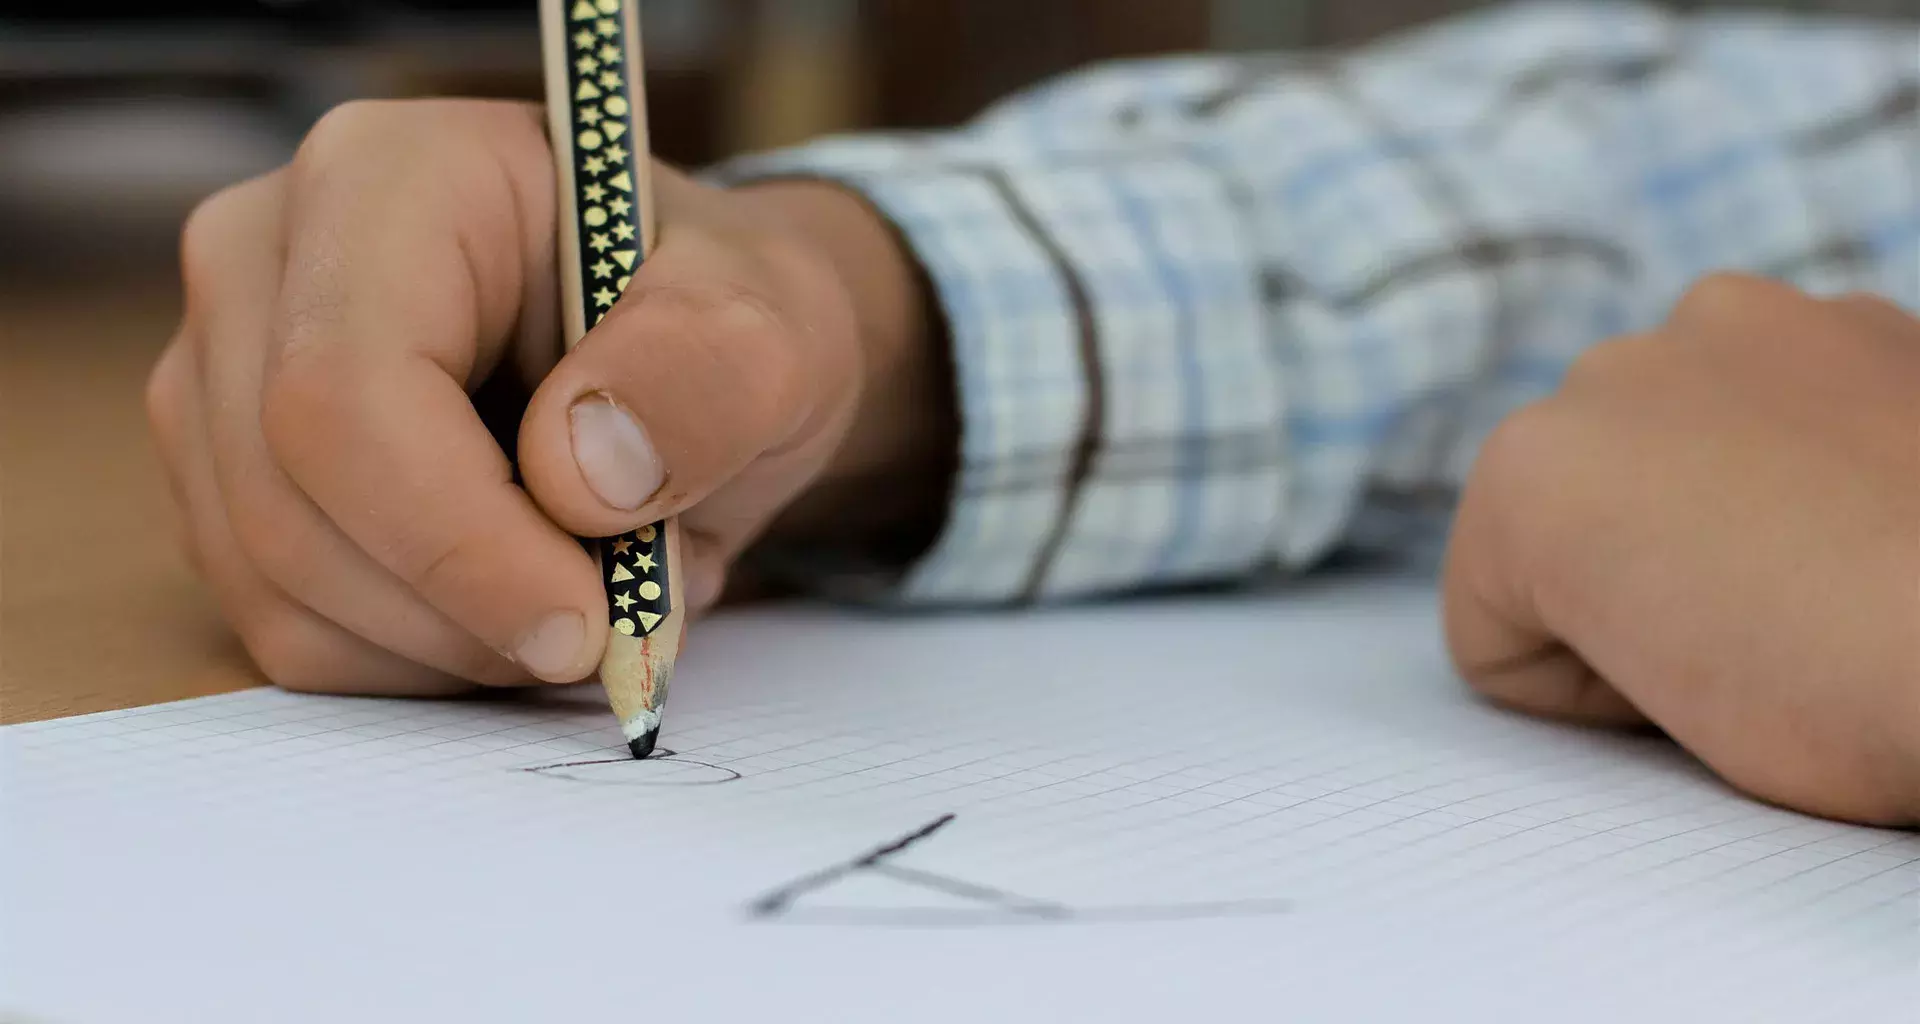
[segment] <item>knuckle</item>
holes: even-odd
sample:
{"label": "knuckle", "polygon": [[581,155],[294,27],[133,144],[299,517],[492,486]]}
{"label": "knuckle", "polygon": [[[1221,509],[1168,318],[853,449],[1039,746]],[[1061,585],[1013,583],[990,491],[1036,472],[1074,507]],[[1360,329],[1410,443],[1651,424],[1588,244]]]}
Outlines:
{"label": "knuckle", "polygon": [[792,334],[777,308],[763,296],[740,284],[724,284],[702,289],[670,289],[657,296],[675,319],[686,326],[684,336],[695,346],[699,357],[717,363],[734,389],[743,410],[784,409],[790,407],[800,389],[801,367]]}
{"label": "knuckle", "polygon": [[715,357],[726,361],[743,385],[744,397],[757,408],[786,409],[797,400],[801,367],[792,333],[777,310],[765,298],[744,289],[734,288],[721,292],[714,322]]}
{"label": "knuckle", "polygon": [[282,512],[286,503],[271,492],[271,485],[257,481],[257,474],[244,474],[229,480],[224,488],[228,526],[235,546],[250,567],[262,577],[284,590],[295,592],[304,589],[304,582],[314,568],[306,562],[301,545],[290,544],[285,524],[290,520]]}
{"label": "knuckle", "polygon": [[301,453],[316,442],[324,442],[322,425],[337,421],[343,405],[355,391],[355,370],[348,357],[327,346],[295,346],[282,349],[270,363],[261,386],[259,424],[266,446],[283,465],[298,465]]}
{"label": "knuckle", "polygon": [[179,424],[188,400],[190,367],[186,364],[189,357],[184,338],[177,337],[166,348],[150,373],[144,391],[144,407],[150,431],[154,436],[163,459],[171,459],[181,440]]}
{"label": "knuckle", "polygon": [[210,562],[193,529],[183,520],[176,520],[173,530],[176,548],[183,556],[190,571],[195,575],[203,579],[210,577]]}
{"label": "knuckle", "polygon": [[391,554],[394,571],[422,595],[432,596],[468,592],[481,578],[490,552],[498,549],[493,538],[478,533],[457,531],[442,535],[427,535],[395,547]]}
{"label": "knuckle", "polygon": [[1522,486],[1544,467],[1553,465],[1561,429],[1561,417],[1554,403],[1548,400],[1522,406],[1499,422],[1483,441],[1469,479],[1469,490],[1503,492],[1511,487]]}
{"label": "knuckle", "polygon": [[338,663],[338,654],[301,613],[288,609],[277,608],[250,616],[241,627],[242,642],[258,668],[275,685],[294,691],[322,693],[341,691],[340,680],[327,670],[329,665]]}
{"label": "knuckle", "polygon": [[770,279],[796,282],[802,286],[825,284],[832,277],[816,243],[804,240],[793,232],[779,231],[762,231],[757,234],[752,256]]}
{"label": "knuckle", "polygon": [[308,132],[295,154],[294,166],[305,173],[336,165],[338,161],[357,159],[356,155],[374,149],[384,149],[395,138],[392,127],[405,108],[404,104],[392,100],[356,99],[335,106],[322,115]]}
{"label": "knuckle", "polygon": [[1643,335],[1631,335],[1602,342],[1584,350],[1570,362],[1562,381],[1562,389],[1566,391],[1581,390],[1619,379],[1644,361],[1645,355],[1664,344],[1659,338]]}
{"label": "knuckle", "polygon": [[834,374],[857,376],[861,357],[860,328],[852,296],[828,259],[822,255],[814,243],[782,234],[772,241],[763,259],[771,281],[778,283],[779,294],[805,297],[798,306],[805,314],[796,318],[787,339],[790,350],[799,351],[802,364],[826,380]]}
{"label": "knuckle", "polygon": [[1676,304],[1669,318],[1671,323],[1705,329],[1722,329],[1749,322],[1757,316],[1764,316],[1794,292],[1782,284],[1754,275],[1730,271],[1719,271],[1705,275],[1688,287]]}
{"label": "knuckle", "polygon": [[654,289],[645,296],[649,305],[700,329],[709,336],[720,334],[743,335],[781,330],[782,326],[779,314],[769,302],[744,285],[734,282],[718,282],[702,287],[677,286]]}
{"label": "knuckle", "polygon": [[[1564,531],[1567,502],[1577,496],[1578,484],[1569,478],[1569,452],[1576,451],[1577,414],[1561,401],[1550,399],[1523,406],[1500,422],[1484,440],[1466,481],[1456,516],[1456,539],[1465,533],[1473,537],[1472,565],[1455,564],[1450,567],[1482,580],[1500,579],[1503,590],[1523,576],[1530,587],[1547,588],[1555,583],[1554,540]],[[1463,557],[1456,548],[1449,557],[1456,564]]]}
{"label": "knuckle", "polygon": [[191,309],[198,306],[223,262],[222,253],[230,241],[228,227],[241,205],[240,194],[250,183],[243,182],[222,189],[197,203],[187,216],[181,228],[178,253],[186,304]]}

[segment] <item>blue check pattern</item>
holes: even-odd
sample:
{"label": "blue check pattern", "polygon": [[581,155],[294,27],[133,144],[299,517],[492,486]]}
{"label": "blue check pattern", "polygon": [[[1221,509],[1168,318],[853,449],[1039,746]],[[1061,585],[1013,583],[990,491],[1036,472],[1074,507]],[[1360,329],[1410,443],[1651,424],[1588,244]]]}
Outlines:
{"label": "blue check pattern", "polygon": [[955,132],[836,138],[740,161],[717,172],[726,181],[797,175],[842,181],[891,219],[926,270],[951,340],[963,434],[949,518],[934,546],[889,583],[888,594],[909,605],[1051,600],[1307,569],[1337,550],[1434,551],[1481,439],[1512,409],[1551,391],[1575,356],[1604,338],[1655,325],[1692,280],[1721,268],[1773,274],[1819,293],[1868,289],[1920,310],[1920,31],[1911,25],[1747,13],[1682,17],[1631,3],[1554,2],[1493,9],[1340,55],[1173,58],[1096,67],[1019,95]]}

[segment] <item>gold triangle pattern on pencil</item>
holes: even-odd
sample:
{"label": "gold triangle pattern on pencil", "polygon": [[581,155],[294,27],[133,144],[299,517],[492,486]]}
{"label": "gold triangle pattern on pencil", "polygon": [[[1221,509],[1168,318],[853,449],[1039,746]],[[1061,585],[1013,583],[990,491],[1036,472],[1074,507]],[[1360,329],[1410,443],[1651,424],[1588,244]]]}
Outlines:
{"label": "gold triangle pattern on pencil", "polygon": [[[637,204],[648,200],[637,195],[633,162],[648,158],[627,148],[634,139],[635,102],[629,95],[625,5],[638,0],[576,0],[568,10],[568,95],[571,99],[572,153],[582,273],[581,298],[586,326],[596,326],[622,295],[644,255]],[[671,611],[665,527],[657,523],[602,543],[601,563],[612,629],[626,636],[647,637]]]}

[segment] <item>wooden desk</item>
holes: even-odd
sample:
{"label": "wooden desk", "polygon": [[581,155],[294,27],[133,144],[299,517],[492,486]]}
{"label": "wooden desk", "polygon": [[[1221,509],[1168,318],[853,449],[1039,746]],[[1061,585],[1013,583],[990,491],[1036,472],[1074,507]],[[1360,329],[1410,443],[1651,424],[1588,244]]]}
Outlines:
{"label": "wooden desk", "polygon": [[165,701],[258,685],[260,680],[236,639],[225,629],[209,594],[192,576],[176,543],[175,514],[146,432],[142,396],[146,372],[173,328],[178,306],[172,284],[157,280],[131,291],[120,281],[85,293],[15,284],[0,294],[0,723],[27,721]]}

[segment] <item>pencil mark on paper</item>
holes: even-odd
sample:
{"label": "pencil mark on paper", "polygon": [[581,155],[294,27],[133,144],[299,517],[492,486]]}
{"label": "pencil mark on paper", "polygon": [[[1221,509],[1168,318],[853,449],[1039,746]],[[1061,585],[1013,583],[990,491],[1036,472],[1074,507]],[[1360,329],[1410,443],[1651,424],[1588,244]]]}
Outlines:
{"label": "pencil mark on paper", "polygon": [[[1291,910],[1291,901],[1276,899],[1248,899],[1228,901],[1081,906],[1029,897],[947,875],[893,863],[892,858],[928,840],[956,819],[950,812],[914,830],[851,859],[804,876],[761,895],[747,904],[746,913],[750,920],[802,924],[832,924],[914,928],[965,927],[1028,924],[1175,921],[1228,917],[1276,915]],[[807,899],[863,872],[957,899],[972,905],[950,908],[817,905]]]}
{"label": "pencil mark on paper", "polygon": [[640,761],[628,756],[563,762],[517,769],[524,773],[597,785],[622,786],[698,786],[723,784],[739,780],[742,774],[731,768],[685,757],[668,748],[657,748],[646,758]]}

